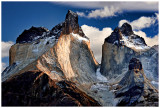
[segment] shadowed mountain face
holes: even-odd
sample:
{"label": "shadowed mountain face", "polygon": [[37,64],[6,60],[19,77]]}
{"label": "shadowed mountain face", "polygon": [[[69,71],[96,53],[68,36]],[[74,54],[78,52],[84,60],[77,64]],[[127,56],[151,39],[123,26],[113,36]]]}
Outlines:
{"label": "shadowed mountain face", "polygon": [[111,35],[105,39],[106,42],[114,44],[119,46],[122,45],[120,46],[124,45],[128,47],[134,49],[138,49],[136,50],[141,49],[142,49],[142,51],[144,46],[144,49],[148,47],[147,46],[144,39],[141,37],[137,35],[136,36],[132,30],[131,24],[130,26],[128,23],[124,23],[119,29],[119,27],[115,28]]}
{"label": "shadowed mountain face", "polygon": [[43,27],[33,27],[33,26],[28,30],[24,30],[24,32],[20,35],[19,36],[16,41],[16,43],[20,43],[31,42],[37,39],[35,38],[37,37],[39,37],[37,36],[42,37],[45,35],[47,35],[45,34],[49,31],[45,28]]}
{"label": "shadowed mountain face", "polygon": [[2,89],[2,106],[100,106],[97,101],[96,101],[86,94],[76,87],[74,83],[67,81],[54,82],[53,80],[48,77],[48,75],[47,75],[42,72],[38,71],[28,71],[10,79],[2,83],[3,88]]}

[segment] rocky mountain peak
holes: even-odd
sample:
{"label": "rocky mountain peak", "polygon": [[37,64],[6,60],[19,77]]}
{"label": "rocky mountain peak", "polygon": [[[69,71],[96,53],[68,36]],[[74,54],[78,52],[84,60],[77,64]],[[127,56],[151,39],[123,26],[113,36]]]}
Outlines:
{"label": "rocky mountain peak", "polygon": [[64,20],[73,20],[77,21],[78,24],[78,17],[77,13],[72,12],[74,11],[68,10],[68,13],[66,15],[66,19]]}
{"label": "rocky mountain peak", "polygon": [[78,15],[70,10],[68,10],[68,13],[66,15],[65,21],[62,28],[62,34],[69,34],[73,32],[75,33],[79,33],[79,28],[78,19]]}
{"label": "rocky mountain peak", "polygon": [[120,28],[122,33],[126,36],[130,36],[130,35],[134,34],[132,28],[130,24],[126,23],[124,23]]}
{"label": "rocky mountain peak", "polygon": [[121,31],[119,27],[116,27],[109,37],[108,37],[104,40],[109,43],[112,43],[118,45],[120,44],[120,40],[122,39],[122,35]]}
{"label": "rocky mountain peak", "polygon": [[137,59],[136,58],[132,58],[129,63],[129,70],[137,69],[142,70],[142,66],[141,62]]}
{"label": "rocky mountain peak", "polygon": [[126,23],[125,23],[120,27],[116,27],[109,37],[108,36],[105,40],[105,42],[111,43],[118,46],[125,46],[135,50],[136,51],[146,50],[149,49],[149,48],[145,42],[145,40],[141,37],[135,34],[134,33],[132,30],[132,28],[130,24]]}
{"label": "rocky mountain peak", "polygon": [[54,27],[49,31],[47,28],[41,27],[36,27],[32,26],[30,29],[26,30],[24,30],[22,34],[17,38],[16,43],[30,43],[34,41],[39,41],[39,39],[41,39],[45,37],[53,37],[54,35],[55,39],[58,39],[61,34],[63,35],[64,34],[71,34],[69,33],[79,34],[79,35],[88,39],[83,32],[81,28],[82,27],[79,27],[78,21],[78,17],[77,13],[72,12],[74,11],[68,10],[68,13],[66,15],[65,21],[60,23]]}
{"label": "rocky mountain peak", "polygon": [[[142,65],[140,61],[136,58],[132,58],[129,63],[129,69],[125,75],[119,83],[119,88],[120,88],[116,93],[116,98],[120,99],[119,100],[117,104],[117,106],[131,106],[140,105],[140,104],[145,106],[146,104],[146,103],[150,102],[153,106],[157,104],[158,100],[156,99],[158,98],[157,89],[151,85],[150,81],[147,79],[142,68]],[[154,97],[153,95],[154,93]]]}
{"label": "rocky mountain peak", "polygon": [[39,36],[40,37],[44,36],[46,32],[47,33],[49,30],[43,27],[36,27],[32,26],[30,29],[26,30],[25,29],[21,35],[20,34],[16,41],[16,43],[20,43],[31,42],[35,39],[35,37]]}

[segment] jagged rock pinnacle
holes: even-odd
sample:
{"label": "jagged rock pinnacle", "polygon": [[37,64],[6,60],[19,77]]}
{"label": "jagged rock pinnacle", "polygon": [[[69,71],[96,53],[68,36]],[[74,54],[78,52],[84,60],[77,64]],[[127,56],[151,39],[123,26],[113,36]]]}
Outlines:
{"label": "jagged rock pinnacle", "polygon": [[62,34],[70,34],[71,32],[78,33],[79,33],[79,28],[78,19],[78,15],[70,10],[68,10],[68,12],[66,16],[65,21],[62,28]]}
{"label": "jagged rock pinnacle", "polygon": [[120,27],[122,28],[120,28],[122,33],[127,36],[134,34],[132,28],[130,24],[126,23],[125,23]]}
{"label": "jagged rock pinnacle", "polygon": [[118,46],[124,46],[124,45],[133,49],[140,49],[144,50],[148,48],[146,42],[145,44],[145,40],[141,37],[135,34],[134,33],[132,30],[132,28],[130,24],[126,23],[125,23],[120,27],[116,27],[109,37],[108,36],[105,40],[105,42],[111,43]]}
{"label": "jagged rock pinnacle", "polygon": [[[149,100],[153,106],[154,105],[158,102],[157,101],[158,96],[156,88],[152,86],[150,82],[146,77],[142,68],[142,65],[140,61],[136,58],[132,58],[129,63],[129,69],[125,75],[119,83],[120,88],[116,93],[116,98],[119,98],[119,102],[118,102],[117,106],[134,106],[139,104],[143,104],[145,106],[146,102],[147,104]],[[156,96],[151,96],[153,94]],[[144,99],[145,98],[147,99]]]}

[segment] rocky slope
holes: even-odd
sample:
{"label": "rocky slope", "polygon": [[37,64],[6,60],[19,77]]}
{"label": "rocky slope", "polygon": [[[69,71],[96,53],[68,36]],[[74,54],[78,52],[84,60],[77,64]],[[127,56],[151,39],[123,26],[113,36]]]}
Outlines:
{"label": "rocky slope", "polygon": [[[21,95],[17,92],[11,90],[12,87],[17,85],[17,89],[22,88],[25,92],[25,88],[23,89],[23,85],[19,85],[15,78],[20,78],[29,71],[39,71],[43,74],[48,77],[47,79],[51,80],[56,83],[62,82],[66,82],[70,81],[76,84],[76,86],[83,90],[83,86],[90,85],[96,81],[95,75],[98,64],[94,57],[92,52],[90,48],[90,42],[83,32],[78,23],[78,15],[75,13],[69,10],[66,16],[65,21],[61,23],[56,26],[50,31],[45,28],[41,27],[32,27],[28,30],[25,30],[17,39],[16,44],[11,47],[10,52],[10,66],[5,69],[2,74],[3,90],[5,95],[3,95],[4,105],[18,105],[18,103],[17,102],[21,103],[20,105],[43,105],[43,103],[36,103],[44,97],[41,97],[42,93],[39,93],[40,97],[34,97],[38,94],[32,94],[30,93]],[[82,100],[78,100],[71,96],[73,94],[69,94],[69,96],[64,97],[64,106],[65,105],[90,105],[88,106],[97,105],[101,105],[90,97],[86,97],[86,103],[77,101],[82,101],[85,96],[77,97]],[[30,99],[28,96],[38,99],[35,104],[31,102],[24,103],[21,97],[26,96],[26,99]],[[15,94],[19,95],[16,100],[12,102],[4,96],[9,96],[8,93],[11,93],[12,99],[14,98]],[[53,104],[49,102],[48,103],[44,102],[45,105],[63,105],[63,101],[56,104],[55,104],[53,100]],[[32,85],[37,78],[33,76],[34,77],[28,86]],[[47,88],[52,95],[56,94],[49,88]],[[65,103],[69,97],[69,103]],[[32,89],[35,93],[37,88]],[[79,91],[75,90],[74,93],[79,93]],[[9,87],[10,83],[14,86]],[[83,94],[82,90],[81,93],[77,95]],[[88,102],[93,100],[93,103]],[[14,80],[16,84],[12,83]],[[42,85],[38,84],[37,87]],[[5,88],[7,85],[7,91]],[[69,91],[68,88],[69,87],[65,88]],[[62,95],[60,99],[63,99]],[[22,80],[21,84],[24,82]],[[45,83],[50,83],[49,81]],[[41,90],[44,92],[46,91]],[[26,91],[27,92],[29,88]]]}
{"label": "rocky slope", "polygon": [[61,81],[56,83],[56,82],[51,79],[48,75],[43,72],[39,71],[27,71],[15,77],[2,83],[3,88],[2,89],[2,106],[99,106],[99,103],[93,99],[85,93],[78,89],[74,83],[69,81]]}
{"label": "rocky slope", "polygon": [[140,58],[138,59],[142,62],[144,71],[147,77],[151,80],[158,81],[158,51],[154,49],[156,48],[151,48],[146,44],[144,39],[141,37],[133,33],[132,28],[128,23],[124,23],[119,29],[119,27],[115,28],[115,29],[110,36],[106,38],[104,43],[102,47],[102,54],[101,69],[101,73],[113,82],[119,81],[123,76],[127,70],[127,67],[130,60],[131,59],[135,57],[136,58]]}
{"label": "rocky slope", "polygon": [[143,70],[141,62],[137,59],[136,58],[132,58],[129,63],[128,70],[127,72],[123,78],[119,83],[117,87],[117,90],[115,94],[116,99],[118,99],[117,105],[120,106],[158,106],[158,90],[153,86],[152,86],[150,82],[146,77]]}

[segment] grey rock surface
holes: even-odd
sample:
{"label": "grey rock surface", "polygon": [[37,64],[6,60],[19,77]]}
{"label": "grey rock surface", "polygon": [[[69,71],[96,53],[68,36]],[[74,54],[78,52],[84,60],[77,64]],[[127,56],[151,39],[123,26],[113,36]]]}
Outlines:
{"label": "grey rock surface", "polygon": [[102,47],[102,52],[101,69],[101,73],[109,79],[112,79],[118,82],[123,76],[121,77],[128,69],[128,64],[130,60],[130,59],[135,57],[139,59],[142,62],[144,71],[147,77],[151,80],[158,81],[158,75],[159,77],[158,71],[159,67],[158,66],[158,58],[159,54],[157,50],[154,49],[156,48],[148,47],[146,44],[143,38],[134,34],[130,25],[125,23],[126,24],[123,24],[121,28],[116,28],[110,36],[106,38],[104,43]]}
{"label": "grey rock surface", "polygon": [[[153,86],[152,86],[150,82],[146,77],[143,70],[141,62],[137,59],[136,58],[132,58],[129,63],[128,69],[129,67],[129,69],[123,78],[118,84],[119,88],[116,93],[115,96],[115,97],[119,99],[118,103],[116,104],[119,106],[135,106],[139,104],[140,106],[140,104],[144,106],[147,104],[145,103],[149,103],[149,102],[149,99],[152,98],[152,100],[150,100],[150,102],[152,102],[151,106],[157,106],[158,100],[158,90]],[[155,97],[152,97],[153,94],[155,94]]]}

